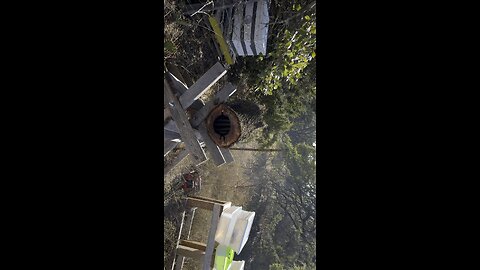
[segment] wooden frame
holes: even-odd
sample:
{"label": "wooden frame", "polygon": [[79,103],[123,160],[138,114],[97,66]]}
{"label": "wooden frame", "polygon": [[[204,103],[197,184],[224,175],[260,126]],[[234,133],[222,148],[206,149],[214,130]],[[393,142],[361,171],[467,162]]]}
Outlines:
{"label": "wooden frame", "polygon": [[[212,212],[211,220],[208,237],[206,243],[188,240],[190,230],[188,233],[187,239],[181,239],[181,231],[180,232],[177,243],[177,247],[175,253],[171,269],[182,269],[185,256],[191,258],[201,261],[202,265],[202,270],[209,270],[213,268],[214,262],[214,251],[216,247],[215,236],[221,214],[224,209],[231,206],[231,202],[224,201],[198,196],[189,196],[187,199],[187,207],[194,209],[201,208]],[[183,228],[183,222],[185,215],[184,211],[182,218],[182,222],[181,229]],[[190,224],[193,220],[193,215],[190,222]]]}
{"label": "wooden frame", "polygon": [[[187,156],[192,155],[198,165],[207,160],[207,157],[202,147],[205,146],[217,167],[234,161],[233,157],[228,149],[217,146],[210,138],[203,123],[211,110],[218,104],[224,102],[236,91],[236,87],[229,82],[215,95],[214,99],[205,103],[198,98],[221,78],[226,74],[226,70],[221,63],[218,62],[189,87],[173,74],[169,72],[165,72],[164,86],[165,108],[164,113],[166,112],[172,120],[166,122],[168,116],[164,116],[164,156],[171,152],[178,144],[180,141],[185,143],[185,148],[176,160],[171,165],[164,169],[164,176],[172,168]],[[189,121],[185,110],[190,107],[194,107],[197,111]]]}

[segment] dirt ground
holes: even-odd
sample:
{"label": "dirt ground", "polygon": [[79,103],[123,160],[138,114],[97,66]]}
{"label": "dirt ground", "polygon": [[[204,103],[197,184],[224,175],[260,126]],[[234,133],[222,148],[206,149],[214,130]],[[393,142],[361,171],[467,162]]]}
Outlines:
{"label": "dirt ground", "polygon": [[[249,169],[259,153],[256,152],[232,151],[235,162],[216,167],[211,159],[195,168],[198,170],[202,178],[202,189],[197,195],[203,196],[226,201],[231,201],[233,205],[245,205],[249,198],[249,189],[252,185],[249,175],[252,173]],[[184,206],[183,196],[180,194],[177,196],[164,201],[164,224],[165,228],[164,237],[164,261],[171,266],[171,262],[180,224],[182,211],[187,210]],[[208,227],[210,223],[211,216],[211,212],[201,209],[197,209],[193,222],[190,239],[201,242],[205,242],[208,235]],[[170,192],[169,186],[177,177],[195,167],[192,160],[188,157],[181,162],[165,176],[164,193]],[[188,270],[199,269],[197,261],[187,259],[183,269]],[[181,235],[186,235],[184,231]]]}
{"label": "dirt ground", "polygon": [[[195,81],[219,60],[210,31],[203,21],[207,16],[200,14],[190,17],[183,16],[181,11],[184,1],[165,0],[164,19],[165,17],[164,61],[165,67],[168,63],[177,66],[183,76]],[[249,197],[249,192],[252,185],[249,177],[252,173],[249,169],[259,154],[258,152],[232,151],[235,162],[216,167],[211,159],[198,166],[193,163],[193,159],[188,156],[164,176],[164,194],[172,194],[171,185],[180,175],[188,172],[194,168],[199,172],[202,178],[202,189],[197,195],[228,201],[231,201],[233,205],[245,205]],[[165,269],[170,269],[181,220],[181,213],[186,210],[184,203],[185,198],[181,193],[164,199],[164,257]],[[209,211],[198,209],[195,214],[190,239],[195,241],[206,242],[211,215]],[[228,73],[202,96],[202,100],[206,101],[229,80]],[[198,262],[186,259],[183,269],[188,270],[199,269]],[[168,164],[175,156],[174,150],[164,158],[164,164]],[[244,144],[243,147],[250,147],[254,145]]]}

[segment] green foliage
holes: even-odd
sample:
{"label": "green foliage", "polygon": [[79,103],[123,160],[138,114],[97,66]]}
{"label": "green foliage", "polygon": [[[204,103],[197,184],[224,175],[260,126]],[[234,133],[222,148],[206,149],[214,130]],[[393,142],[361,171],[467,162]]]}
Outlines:
{"label": "green foliage", "polygon": [[[303,70],[307,67],[309,63],[315,56],[316,42],[315,38],[316,34],[316,30],[315,21],[308,16],[304,16],[301,28],[292,33],[288,29],[284,31],[283,38],[276,43],[276,49],[269,54],[271,65],[262,75],[262,82],[255,90],[267,95],[270,95],[278,89],[288,89],[296,86],[303,75]],[[261,59],[258,61],[265,61],[268,59]]]}
{"label": "green foliage", "polygon": [[250,90],[244,92],[242,99],[252,101],[261,107],[261,120],[266,124],[259,142],[262,147],[276,146],[287,149],[274,158],[268,173],[262,176],[263,184],[257,187],[250,203],[245,207],[257,213],[248,243],[249,247],[236,259],[254,260],[246,266],[253,269],[288,270],[316,269],[316,157],[315,149],[312,145],[316,140],[316,40],[315,3],[303,0],[283,1],[272,1],[271,9],[274,19],[269,29],[268,56],[238,58],[238,62],[233,68],[236,74],[240,74],[237,79],[244,82]]}
{"label": "green foliage", "polygon": [[[282,141],[285,134],[297,138],[292,140],[295,143],[307,141],[311,143],[316,140],[314,132],[306,133],[307,129],[315,125],[314,121],[306,122],[304,121],[314,119],[316,98],[316,34],[315,9],[311,8],[313,4],[302,1],[295,1],[286,5],[286,1],[277,1],[275,7],[276,19],[282,22],[273,24],[269,30],[269,55],[243,59],[237,68],[244,76],[251,90],[245,98],[253,100],[265,108],[265,112],[262,116],[265,127],[261,142],[264,147],[272,146],[275,142]],[[289,131],[297,131],[288,134]]]}
{"label": "green foliage", "polygon": [[[254,269],[315,269],[316,255],[316,200],[316,172],[315,168],[316,156],[315,148],[310,145],[301,143],[294,145],[287,138],[281,146],[287,150],[278,154],[272,161],[274,168],[269,170],[266,174],[262,176],[263,185],[259,185],[252,200],[246,208],[258,214],[250,235],[248,253],[241,252],[242,257],[236,259],[254,259]],[[265,167],[266,164],[258,164],[258,166]]]}
{"label": "green foliage", "polygon": [[285,270],[284,266],[282,264],[276,263],[275,264],[271,264],[269,267],[269,270]]}

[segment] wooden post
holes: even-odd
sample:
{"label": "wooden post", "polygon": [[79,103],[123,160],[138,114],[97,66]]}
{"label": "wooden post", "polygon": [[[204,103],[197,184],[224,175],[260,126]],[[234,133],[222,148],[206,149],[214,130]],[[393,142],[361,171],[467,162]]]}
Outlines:
{"label": "wooden post", "polygon": [[209,270],[211,269],[212,257],[214,249],[215,241],[215,235],[218,224],[219,219],[222,212],[222,208],[219,204],[215,204],[213,210],[211,221],[211,225],[206,245],[206,249],[204,255],[203,268],[201,269],[205,270]]}
{"label": "wooden post", "polygon": [[185,217],[185,211],[183,211],[182,214],[182,219],[180,225],[180,227],[178,235],[176,244],[176,248],[174,252],[172,267],[171,269],[173,270],[174,268],[176,257],[176,253],[177,255],[180,240],[183,226],[183,222]]}
{"label": "wooden post", "polygon": [[[189,213],[187,216],[185,223],[186,223],[188,227],[186,233],[187,233],[186,238],[186,240],[189,240],[194,217],[196,209],[198,208],[194,207],[192,209],[191,207]],[[176,260],[178,261],[176,270],[177,269],[182,269],[184,264],[184,259],[186,259],[182,256],[178,256],[180,257]],[[203,250],[205,250],[204,248]]]}
{"label": "wooden post", "polygon": [[180,104],[179,100],[174,96],[166,80],[164,78],[164,95],[165,99],[169,100],[169,105],[167,106],[170,110],[173,119],[177,125],[181,137],[187,149],[195,160],[196,160],[197,164],[207,160],[207,158],[195,135],[194,131],[190,124],[183,108]]}

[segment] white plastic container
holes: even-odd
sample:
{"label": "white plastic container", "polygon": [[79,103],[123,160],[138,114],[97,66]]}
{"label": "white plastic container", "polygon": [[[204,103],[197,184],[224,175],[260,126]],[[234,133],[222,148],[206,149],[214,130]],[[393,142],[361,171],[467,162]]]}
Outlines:
{"label": "white plastic container", "polygon": [[236,219],[241,212],[243,207],[231,206],[231,207],[224,209],[220,217],[215,236],[215,241],[222,245],[229,246],[232,236],[234,230],[235,222],[236,224]]}
{"label": "white plastic container", "polygon": [[230,270],[242,270],[244,269],[245,261],[232,261],[232,263],[231,263],[229,268],[227,269]]}
{"label": "white plastic container", "polygon": [[232,236],[230,241],[228,245],[238,254],[240,253],[246,243],[248,239],[253,222],[255,216],[255,212],[251,212],[242,210],[241,211],[236,218]]}

